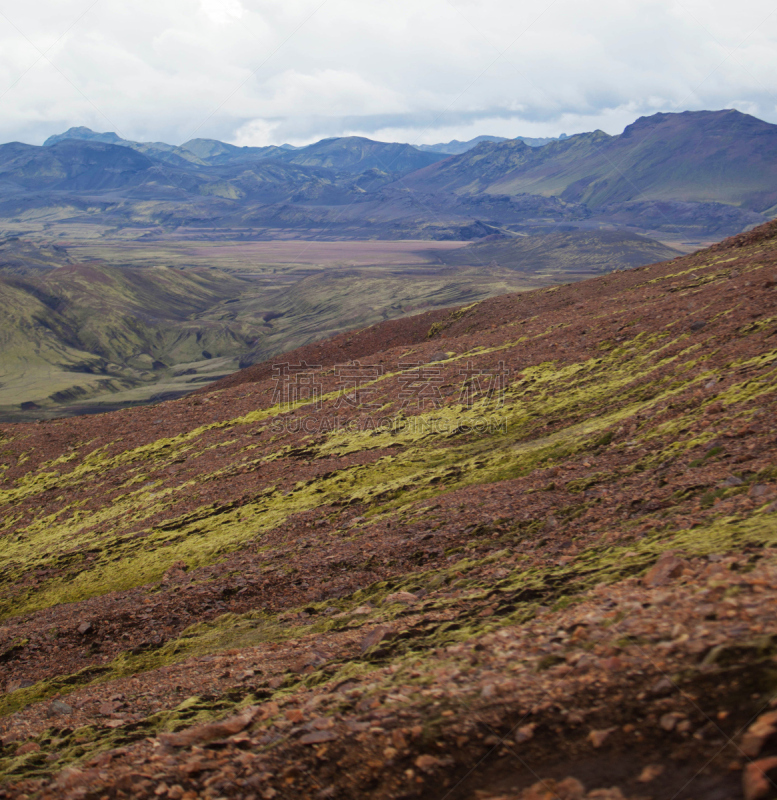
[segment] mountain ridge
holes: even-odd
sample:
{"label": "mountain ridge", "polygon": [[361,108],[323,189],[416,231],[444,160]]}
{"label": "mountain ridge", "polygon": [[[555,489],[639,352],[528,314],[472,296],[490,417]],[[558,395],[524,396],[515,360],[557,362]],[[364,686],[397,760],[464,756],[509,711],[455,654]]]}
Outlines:
{"label": "mountain ridge", "polygon": [[408,145],[377,142],[361,137],[332,138],[301,148],[241,148],[210,140],[193,140],[182,147],[150,143],[134,145],[64,139],[46,147],[8,143],[0,149],[0,220],[8,233],[29,233],[51,225],[63,231],[87,224],[102,232],[119,229],[140,236],[223,236],[230,230],[258,238],[311,237],[389,239],[464,239],[500,231],[530,233],[564,224],[581,229],[615,227],[654,237],[706,243],[763,222],[777,214],[777,126],[731,110],[655,114],[636,121],[617,137],[598,130],[531,147],[521,140],[482,142],[459,156],[425,152]]}
{"label": "mountain ridge", "polygon": [[[529,192],[546,196],[557,196],[569,202],[582,202],[593,207],[639,199],[705,202],[713,200],[728,202],[757,211],[769,211],[777,202],[777,195],[767,188],[767,179],[760,184],[763,188],[746,188],[748,180],[760,182],[765,175],[777,175],[777,127],[735,110],[714,112],[661,113],[638,119],[616,137],[600,131],[575,135],[534,150],[514,143],[482,144],[471,151],[417,173],[406,183],[460,192],[472,189],[471,180],[477,180],[477,191],[502,194]],[[483,161],[487,163],[491,171],[483,171]]]}

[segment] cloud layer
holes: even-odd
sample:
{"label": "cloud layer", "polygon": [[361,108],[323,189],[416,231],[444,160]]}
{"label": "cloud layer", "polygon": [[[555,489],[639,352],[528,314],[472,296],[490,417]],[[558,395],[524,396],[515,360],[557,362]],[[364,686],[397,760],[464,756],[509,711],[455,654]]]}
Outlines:
{"label": "cloud layer", "polygon": [[777,123],[777,58],[777,10],[763,0],[744,0],[737,4],[715,0],[618,0],[516,2],[512,0],[152,0],[41,0],[33,6],[0,11],[0,139],[36,143],[74,124],[115,131],[127,138],[178,143],[197,136],[221,138],[239,144],[304,143],[328,136],[359,134],[381,139],[427,143],[482,134],[542,136],[601,128],[614,134],[638,116],[659,111],[733,107]]}

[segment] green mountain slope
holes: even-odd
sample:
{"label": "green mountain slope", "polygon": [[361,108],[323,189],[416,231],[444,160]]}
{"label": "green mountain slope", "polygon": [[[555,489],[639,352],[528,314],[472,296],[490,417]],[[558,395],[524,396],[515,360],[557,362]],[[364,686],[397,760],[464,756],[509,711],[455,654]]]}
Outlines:
{"label": "green mountain slope", "polygon": [[222,374],[236,368],[237,357],[253,343],[252,329],[236,321],[199,319],[202,313],[219,302],[239,294],[245,283],[228,275],[207,270],[178,270],[169,268],[125,269],[94,263],[63,266],[38,275],[0,277],[0,290],[6,310],[0,328],[1,351],[0,406],[5,414],[36,407],[50,408],[122,393],[129,399],[147,400],[158,391],[185,391],[192,378],[175,381],[174,376],[183,369],[193,376],[203,372],[206,380],[215,367]]}
{"label": "green mountain slope", "polygon": [[596,207],[633,200],[663,200],[728,203],[767,213],[777,202],[777,127],[735,110],[657,115],[640,118],[617,136],[609,136],[601,131],[577,135],[533,149],[518,140],[497,144],[483,144],[465,154],[425,169],[406,181],[414,187],[467,193],[482,192],[511,195],[528,193],[551,196]]}

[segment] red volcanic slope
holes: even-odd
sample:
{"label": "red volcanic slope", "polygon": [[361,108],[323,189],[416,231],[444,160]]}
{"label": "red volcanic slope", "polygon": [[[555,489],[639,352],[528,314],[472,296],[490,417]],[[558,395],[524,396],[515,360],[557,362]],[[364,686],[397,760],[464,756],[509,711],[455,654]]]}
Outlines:
{"label": "red volcanic slope", "polygon": [[[320,364],[313,381],[324,399],[280,408],[271,364],[259,365],[178,401],[99,416],[1,427],[2,509],[0,564],[0,798],[481,798],[766,797],[777,750],[774,671],[777,601],[777,342],[777,222],[689,256],[577,283],[390,322],[308,346],[284,357],[290,364]],[[373,370],[357,393],[340,382],[348,358]]]}

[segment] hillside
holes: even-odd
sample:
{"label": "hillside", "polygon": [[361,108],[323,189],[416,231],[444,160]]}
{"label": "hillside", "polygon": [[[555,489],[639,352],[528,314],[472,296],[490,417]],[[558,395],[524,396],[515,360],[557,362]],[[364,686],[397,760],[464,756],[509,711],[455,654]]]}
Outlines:
{"label": "hillside", "polygon": [[124,269],[98,262],[74,263],[65,262],[34,274],[29,269],[21,276],[0,268],[0,297],[4,310],[0,333],[2,360],[0,367],[0,413],[5,419],[47,414],[85,401],[146,402],[159,393],[189,391],[198,383],[226,375],[237,367],[239,356],[253,345],[257,337],[254,328],[230,319],[205,319],[203,314],[246,289],[245,282],[223,273],[193,269],[183,271],[170,268]]}
{"label": "hillside", "polygon": [[2,798],[425,798],[455,800],[769,798],[777,747],[774,705],[777,590],[777,472],[775,468],[777,222],[691,255],[579,282],[387,322],[301,347],[273,363],[259,364],[188,397],[151,407],[34,424],[2,425],[0,640],[0,765]]}
{"label": "hillside", "polygon": [[498,144],[484,143],[469,152],[416,173],[407,185],[463,193],[483,192],[502,195],[526,193],[551,196],[597,208],[630,201],[719,202],[773,215],[777,200],[777,191],[773,189],[777,175],[777,127],[735,110],[708,112],[661,113],[639,119],[615,137],[600,131],[576,135],[533,149],[518,139]]}
{"label": "hillside", "polygon": [[592,231],[568,231],[517,237],[496,236],[479,239],[465,248],[445,254],[445,263],[451,265],[478,262],[534,274],[557,275],[561,281],[567,275],[589,275],[634,267],[669,259],[681,255],[679,251],[646,237],[619,231],[596,230]]}
{"label": "hillside", "polygon": [[[8,310],[0,322],[0,342],[4,353],[0,366],[0,420],[15,421],[144,403],[185,393],[248,365],[306,343],[348,330],[431,308],[475,302],[494,295],[587,277],[594,271],[620,269],[678,254],[660,243],[614,232],[607,237],[566,235],[562,242],[527,236],[531,259],[517,265],[506,256],[502,265],[493,263],[493,252],[472,247],[455,256],[456,247],[404,251],[401,242],[384,248],[397,254],[388,264],[370,263],[369,246],[357,243],[341,245],[333,257],[321,262],[321,254],[286,243],[292,264],[273,264],[273,249],[284,246],[268,244],[264,252],[250,245],[235,244],[210,251],[213,258],[191,261],[185,252],[150,246],[135,248],[142,263],[124,263],[132,258],[124,245],[113,250],[97,248],[82,262],[59,245],[38,245],[14,237],[0,244],[0,296]],[[243,253],[239,268],[228,269],[229,258]]]}

